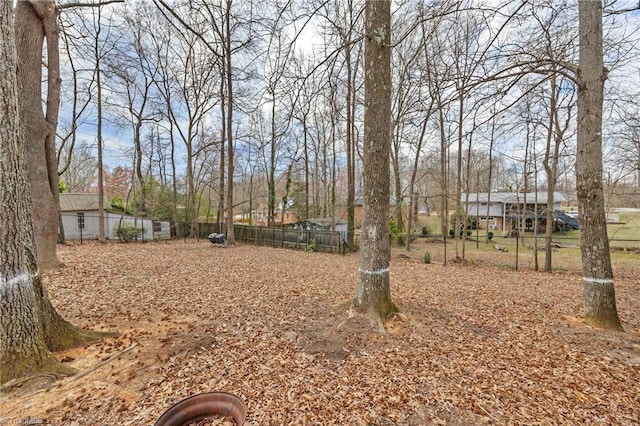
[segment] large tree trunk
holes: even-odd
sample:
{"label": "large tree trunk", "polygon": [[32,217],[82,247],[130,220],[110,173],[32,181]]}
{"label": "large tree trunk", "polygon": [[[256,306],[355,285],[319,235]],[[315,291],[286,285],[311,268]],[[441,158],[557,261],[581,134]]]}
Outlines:
{"label": "large tree trunk", "polygon": [[66,373],[70,370],[58,362],[51,354],[46,344],[38,291],[43,288],[36,261],[36,253],[32,221],[31,192],[26,170],[24,135],[21,125],[18,98],[16,39],[13,24],[13,11],[11,2],[0,2],[0,182],[0,216],[4,220],[0,230],[0,343],[0,357],[2,364],[0,371],[0,383],[19,377],[43,371]]}
{"label": "large tree trunk", "polygon": [[391,300],[389,278],[390,242],[388,220],[389,209],[390,179],[389,160],[390,148],[391,86],[390,57],[390,1],[373,1],[367,1],[365,8],[366,31],[365,50],[364,162],[363,211],[362,239],[359,260],[359,273],[354,303],[355,307],[365,312],[381,327],[389,314],[398,310]]}
{"label": "large tree trunk", "polygon": [[[57,161],[55,147],[55,137],[58,115],[60,87],[57,16],[57,12],[53,1],[39,2],[19,1],[16,6],[16,40],[18,55],[18,71],[20,86],[19,106],[26,145],[26,167],[32,190],[33,218],[38,265],[42,268],[55,268],[61,266],[56,254],[56,247],[58,234],[59,206]],[[48,70],[47,83],[46,116],[42,104],[42,53],[46,36]]]}
{"label": "large tree trunk", "polygon": [[579,2],[579,22],[580,54],[578,75],[578,114],[576,176],[576,185],[581,225],[581,253],[582,257],[585,307],[585,321],[595,326],[617,330],[623,330],[617,312],[615,294],[605,217],[604,200],[602,181],[602,128],[603,90],[606,73],[603,63],[602,16],[602,5],[601,1],[583,0]]}

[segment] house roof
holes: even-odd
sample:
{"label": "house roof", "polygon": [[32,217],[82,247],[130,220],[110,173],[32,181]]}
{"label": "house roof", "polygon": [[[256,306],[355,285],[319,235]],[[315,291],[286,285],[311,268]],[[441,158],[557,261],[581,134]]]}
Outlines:
{"label": "house roof", "polygon": [[[99,208],[99,194],[75,193],[59,193],[60,205],[60,212],[77,211],[97,211]],[[106,197],[104,199],[104,209],[108,210],[112,208]]]}
{"label": "house roof", "polygon": [[[526,194],[526,199],[528,204],[533,203],[536,198],[536,193],[532,192],[528,193],[504,192],[491,193],[491,202],[500,203],[523,203]],[[482,202],[486,203],[488,199],[488,193],[469,193],[469,202]],[[568,201],[566,196],[562,193],[558,192],[554,192],[554,201],[555,203]],[[547,191],[537,193],[537,202],[543,204],[547,204]],[[466,194],[463,193],[461,196],[461,201],[466,201]]]}
{"label": "house roof", "polygon": [[348,223],[347,222],[341,219],[333,218],[311,218],[306,220],[308,222],[323,226],[340,225],[345,225]]}

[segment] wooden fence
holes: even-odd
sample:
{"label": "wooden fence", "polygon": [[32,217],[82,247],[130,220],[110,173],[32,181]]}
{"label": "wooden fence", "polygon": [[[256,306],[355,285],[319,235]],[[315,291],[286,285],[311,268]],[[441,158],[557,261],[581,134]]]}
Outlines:
{"label": "wooden fence", "polygon": [[[281,227],[271,227],[253,226],[234,224],[234,231],[235,241],[247,244],[305,250],[311,250],[321,252],[343,253],[350,248],[346,245],[342,233],[337,231],[317,230],[303,230]],[[226,226],[215,223],[198,223],[196,229],[198,239],[206,239],[210,233],[221,233],[226,235]],[[172,223],[172,238],[186,238],[190,236],[190,223]]]}

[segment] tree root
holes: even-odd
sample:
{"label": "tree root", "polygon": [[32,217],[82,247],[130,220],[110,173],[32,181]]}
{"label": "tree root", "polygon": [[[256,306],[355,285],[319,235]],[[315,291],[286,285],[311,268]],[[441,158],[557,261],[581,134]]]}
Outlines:
{"label": "tree root", "polygon": [[368,319],[372,327],[379,333],[383,335],[387,334],[386,330],[385,325],[386,320],[398,313],[398,309],[393,306],[394,310],[390,312],[383,318],[378,311],[379,310],[373,309],[365,310],[355,306],[354,304],[351,304],[347,312],[347,318],[339,324],[338,323],[337,329],[339,329],[345,325],[349,320],[356,316],[360,315]]}
{"label": "tree root", "polygon": [[107,360],[102,361],[85,371],[77,375],[71,379],[71,382],[74,382],[88,375],[94,371],[102,367],[135,348],[139,344],[136,342],[127,348],[111,356]]}
{"label": "tree root", "polygon": [[53,352],[64,350],[85,345],[105,338],[116,337],[120,334],[116,332],[105,332],[81,329],[66,322],[67,326],[65,328],[64,333],[54,337],[49,336],[45,340],[48,348]]}
{"label": "tree root", "polygon": [[53,380],[63,377],[69,376],[75,373],[75,370],[63,364],[50,354],[42,361],[32,364],[26,365],[18,371],[8,372],[10,371],[3,371],[3,379],[8,378],[8,380],[1,385],[0,391],[11,391],[22,386],[27,382],[41,377],[50,378]]}

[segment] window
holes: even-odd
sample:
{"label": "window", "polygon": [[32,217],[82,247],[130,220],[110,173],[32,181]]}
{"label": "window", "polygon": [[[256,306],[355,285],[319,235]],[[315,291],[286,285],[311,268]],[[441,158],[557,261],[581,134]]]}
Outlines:
{"label": "window", "polygon": [[85,214],[83,213],[77,213],[77,223],[78,229],[82,230],[85,229]]}
{"label": "window", "polygon": [[153,221],[153,231],[154,233],[161,232],[162,230],[161,222],[159,221]]}

